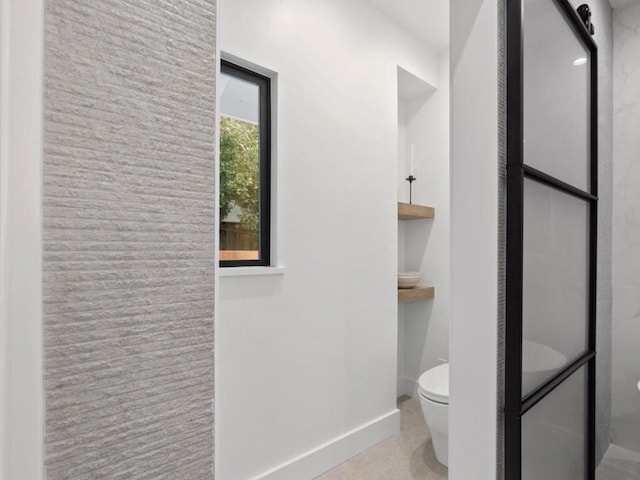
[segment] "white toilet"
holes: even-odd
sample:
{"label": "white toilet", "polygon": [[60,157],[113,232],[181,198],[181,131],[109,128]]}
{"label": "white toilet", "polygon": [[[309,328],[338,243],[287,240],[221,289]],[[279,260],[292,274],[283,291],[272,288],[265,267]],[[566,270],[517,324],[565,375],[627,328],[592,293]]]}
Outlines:
{"label": "white toilet", "polygon": [[418,392],[425,420],[431,433],[433,445],[436,457],[439,462],[445,466],[448,466],[448,419],[449,397],[449,364],[447,363],[433,368],[425,372],[419,377],[418,384]]}

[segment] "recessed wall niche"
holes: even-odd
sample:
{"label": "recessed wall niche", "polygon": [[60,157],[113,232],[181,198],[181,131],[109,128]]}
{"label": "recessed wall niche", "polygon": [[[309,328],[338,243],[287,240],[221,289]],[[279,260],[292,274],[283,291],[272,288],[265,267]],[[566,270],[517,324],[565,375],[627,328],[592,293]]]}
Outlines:
{"label": "recessed wall niche", "polygon": [[[416,396],[416,382],[421,373],[448,360],[448,324],[449,316],[448,293],[449,271],[448,222],[449,200],[448,61],[442,61],[439,65],[438,86],[428,82],[401,66],[397,67],[397,101],[398,105],[397,168],[398,202],[434,207],[435,213],[434,218],[411,221],[398,221],[398,271],[420,271],[421,285],[435,287],[434,297],[427,296],[415,301],[398,304],[398,371],[397,394]],[[411,199],[408,178],[411,174],[416,179],[412,184]]]}

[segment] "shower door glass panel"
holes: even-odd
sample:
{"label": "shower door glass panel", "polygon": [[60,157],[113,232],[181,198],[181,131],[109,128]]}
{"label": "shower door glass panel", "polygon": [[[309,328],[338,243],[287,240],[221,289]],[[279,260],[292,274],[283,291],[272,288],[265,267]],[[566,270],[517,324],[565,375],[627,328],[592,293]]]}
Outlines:
{"label": "shower door glass panel", "polygon": [[507,0],[507,165],[505,405],[505,480],[594,480],[595,466],[596,267],[597,237],[597,46],[570,0]]}
{"label": "shower door glass panel", "polygon": [[523,33],[524,77],[523,87],[524,107],[524,163],[586,191],[589,184],[590,136],[589,117],[590,107],[590,54],[553,0],[525,0]]}
{"label": "shower door glass panel", "polygon": [[530,179],[525,179],[524,184],[523,310],[523,364],[522,395],[526,396],[584,353],[588,347],[588,338],[589,204],[585,201]]}
{"label": "shower door glass panel", "polygon": [[587,415],[586,402],[587,377],[585,367],[576,372],[523,416],[522,423],[522,480],[575,480],[585,478],[585,466],[584,455],[586,435],[585,421]]}

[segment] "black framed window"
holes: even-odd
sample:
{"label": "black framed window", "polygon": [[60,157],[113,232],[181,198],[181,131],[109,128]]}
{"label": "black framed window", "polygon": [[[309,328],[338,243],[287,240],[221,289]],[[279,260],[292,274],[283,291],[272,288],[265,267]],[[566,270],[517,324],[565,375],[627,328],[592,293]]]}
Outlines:
{"label": "black framed window", "polygon": [[221,267],[256,266],[270,266],[270,238],[271,234],[270,215],[271,191],[271,79],[241,66],[222,60],[220,82],[220,189],[219,208],[220,222],[219,255]]}

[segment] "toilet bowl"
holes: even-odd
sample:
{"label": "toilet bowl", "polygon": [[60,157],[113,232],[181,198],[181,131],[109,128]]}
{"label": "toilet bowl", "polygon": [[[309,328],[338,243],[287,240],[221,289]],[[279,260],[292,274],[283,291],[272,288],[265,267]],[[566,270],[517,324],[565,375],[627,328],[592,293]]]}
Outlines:
{"label": "toilet bowl", "polygon": [[523,396],[527,395],[541,385],[548,379],[564,367],[568,362],[567,357],[558,351],[546,345],[524,339],[523,344],[523,353],[522,366],[523,370],[522,377],[522,392]]}
{"label": "toilet bowl", "polygon": [[418,384],[418,393],[424,417],[429,429],[431,433],[433,446],[436,458],[443,466],[448,466],[448,420],[449,398],[449,364],[444,364],[433,368],[425,372],[419,377]]}

